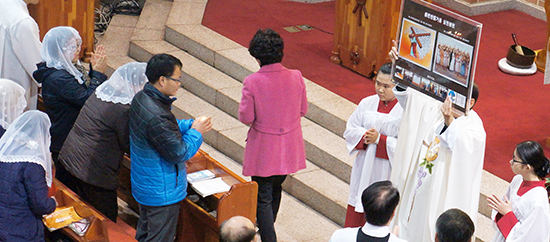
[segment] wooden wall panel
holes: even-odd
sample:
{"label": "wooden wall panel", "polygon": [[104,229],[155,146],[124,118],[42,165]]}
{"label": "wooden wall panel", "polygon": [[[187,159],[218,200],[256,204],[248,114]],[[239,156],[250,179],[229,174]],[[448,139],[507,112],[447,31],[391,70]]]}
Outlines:
{"label": "wooden wall panel", "polygon": [[88,57],[93,50],[94,42],[94,9],[97,3],[93,0],[43,0],[36,5],[28,5],[30,14],[38,24],[40,31],[40,37],[42,40],[44,36],[51,28],[59,26],[71,26],[78,30],[83,42],[81,56]]}

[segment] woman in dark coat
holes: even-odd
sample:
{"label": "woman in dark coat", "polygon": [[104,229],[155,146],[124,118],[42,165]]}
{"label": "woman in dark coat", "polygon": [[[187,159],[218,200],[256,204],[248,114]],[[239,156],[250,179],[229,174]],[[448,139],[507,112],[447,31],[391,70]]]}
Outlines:
{"label": "woman in dark coat", "polygon": [[109,79],[97,88],[94,95],[90,96],[81,111],[60,152],[59,161],[56,172],[56,178],[113,221],[116,222],[118,210],[117,197],[118,178],[124,153],[129,153],[129,132],[128,121],[131,101],[135,94],[141,90],[147,81],[145,71],[147,63],[132,62],[118,68]]}
{"label": "woman in dark coat", "polygon": [[24,242],[33,241],[44,241],[44,226],[41,219],[43,215],[51,213],[56,209],[56,201],[48,196],[48,190],[52,182],[51,158],[49,150],[50,138],[48,131],[50,124],[49,118],[43,112],[32,110],[24,113],[11,124],[0,140],[0,241],[19,241]]}
{"label": "woman in dark coat", "polygon": [[77,30],[71,27],[62,26],[53,28],[45,35],[41,51],[41,55],[43,62],[37,64],[38,69],[32,74],[36,81],[42,84],[41,90],[46,112],[50,118],[52,125],[50,131],[52,138],[52,143],[50,148],[54,162],[56,163],[58,154],[82,107],[88,98],[95,90],[99,85],[107,79],[106,75],[102,73],[106,68],[106,60],[104,48],[101,45],[97,47],[96,53],[92,54],[91,66],[91,70],[87,71],[80,63],[79,58],[82,41]]}

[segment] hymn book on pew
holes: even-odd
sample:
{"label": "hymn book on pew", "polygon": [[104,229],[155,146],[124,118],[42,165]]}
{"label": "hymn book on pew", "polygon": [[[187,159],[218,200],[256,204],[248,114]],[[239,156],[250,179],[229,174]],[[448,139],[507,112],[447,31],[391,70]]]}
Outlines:
{"label": "hymn book on pew", "polygon": [[88,220],[78,215],[73,206],[68,207],[57,207],[55,211],[48,215],[43,216],[43,222],[50,232],[67,226],[73,230],[76,233],[82,237],[88,228],[89,224]]}
{"label": "hymn book on pew", "polygon": [[216,178],[212,172],[208,170],[203,170],[188,174],[187,179],[191,186],[197,193],[203,197],[207,197],[207,196],[222,192],[226,192],[230,190],[230,186],[219,177]]}

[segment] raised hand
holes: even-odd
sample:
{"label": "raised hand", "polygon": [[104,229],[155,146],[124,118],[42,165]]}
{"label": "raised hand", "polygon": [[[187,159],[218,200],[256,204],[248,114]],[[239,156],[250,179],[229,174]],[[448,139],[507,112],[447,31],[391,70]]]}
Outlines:
{"label": "raised hand", "polygon": [[454,122],[454,110],[452,102],[450,96],[447,96],[446,100],[445,98],[445,101],[441,107],[441,111],[444,117],[445,125],[449,127],[453,120]]}
{"label": "raised hand", "polygon": [[492,196],[488,197],[487,196],[488,206],[490,207],[499,213],[503,215],[506,215],[507,213],[512,211],[512,206],[511,202],[506,198],[508,197],[504,197],[504,200],[500,200],[496,195],[492,194]]}
{"label": "raised hand", "polygon": [[388,54],[389,57],[394,64],[398,58],[397,46],[397,42],[394,40],[392,40],[392,43],[393,45],[389,53]]}
{"label": "raised hand", "polygon": [[107,58],[104,46],[102,45],[98,45],[95,51],[95,52],[92,53],[91,60],[92,69],[96,71],[104,73],[107,67]]}

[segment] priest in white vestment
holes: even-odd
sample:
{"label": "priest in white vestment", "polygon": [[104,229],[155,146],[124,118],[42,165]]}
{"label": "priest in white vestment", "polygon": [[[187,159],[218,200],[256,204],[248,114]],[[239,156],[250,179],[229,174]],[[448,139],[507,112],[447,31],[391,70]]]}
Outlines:
{"label": "priest in white vestment", "polygon": [[30,15],[27,8],[27,4],[37,4],[40,0],[0,0],[0,78],[4,78],[12,80],[21,85],[26,91],[27,109],[36,109],[37,101],[37,91],[38,85],[36,81],[32,78],[32,74],[37,68],[36,64],[41,62],[40,52],[41,46],[38,25]]}
{"label": "priest in white vestment", "polygon": [[[415,90],[409,88],[402,92],[394,91],[399,103],[405,107],[400,128],[393,165],[391,180],[402,193],[402,201],[396,214],[395,223],[399,225],[400,237],[409,241],[434,241],[435,233],[435,226],[438,216],[448,209],[457,208],[467,213],[475,223],[478,210],[479,195],[485,149],[486,134],[481,119],[474,110],[470,110],[466,116],[455,117],[449,97],[443,104]],[[472,107],[479,96],[476,85],[469,105]]]}
{"label": "priest in white vestment", "polygon": [[346,130],[344,135],[349,153],[356,156],[352,169],[350,181],[350,191],[348,199],[348,210],[346,214],[345,227],[355,227],[362,226],[365,222],[361,200],[361,193],[371,184],[378,181],[389,180],[392,167],[391,162],[395,149],[400,122],[403,110],[401,106],[397,105],[397,100],[392,90],[395,85],[392,82],[390,77],[391,71],[391,62],[381,66],[378,73],[374,78],[376,95],[369,96],[362,100],[347,122]]}

